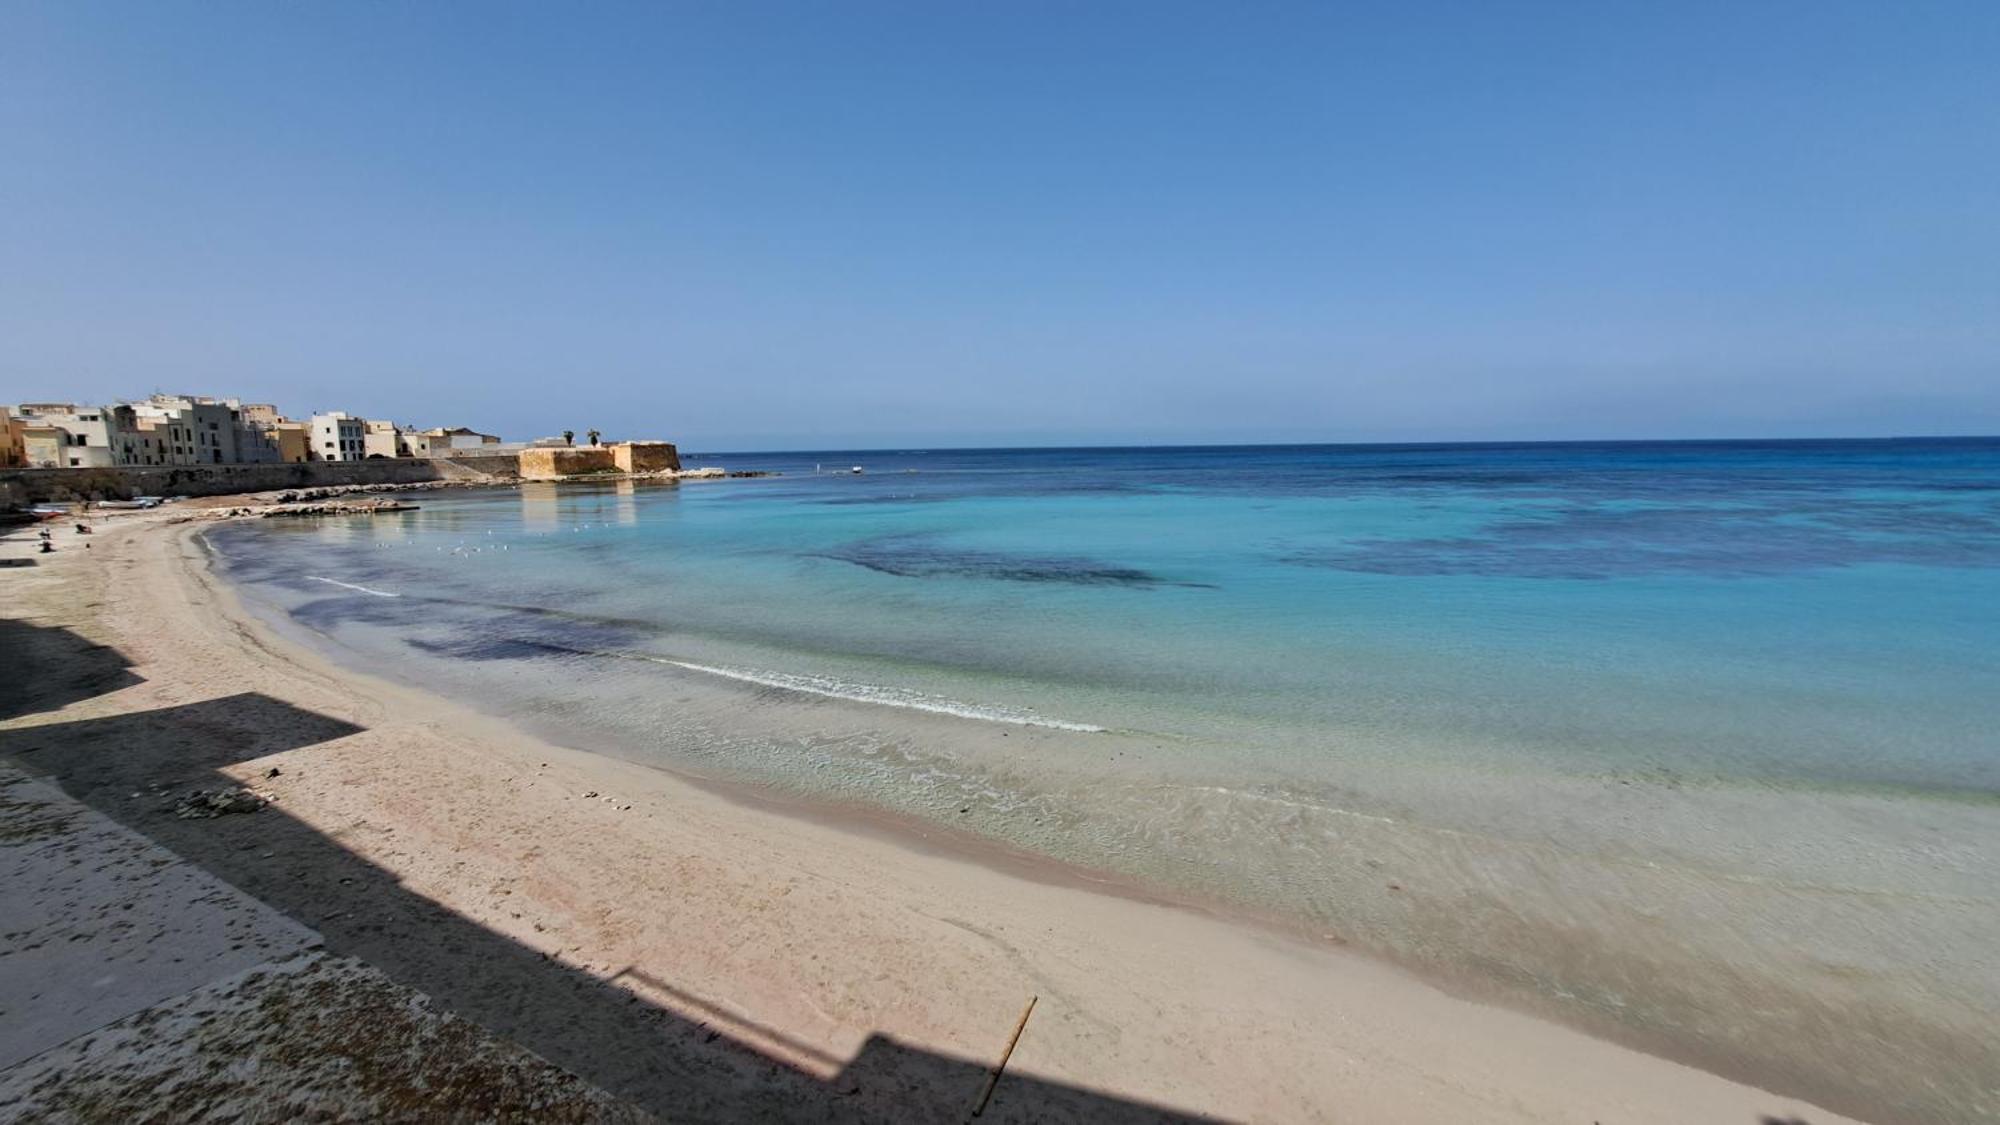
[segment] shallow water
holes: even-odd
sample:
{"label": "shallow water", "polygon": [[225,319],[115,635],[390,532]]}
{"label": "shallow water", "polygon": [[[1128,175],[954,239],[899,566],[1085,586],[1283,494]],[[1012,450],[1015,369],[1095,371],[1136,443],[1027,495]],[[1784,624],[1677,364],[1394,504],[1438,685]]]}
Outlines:
{"label": "shallow water", "polygon": [[613,484],[425,494],[419,513],[373,520],[278,521],[218,528],[209,539],[257,605],[345,660],[439,686],[569,742],[682,770],[918,816],[1157,887],[1234,903],[1723,1069],[1892,1118],[1949,1120],[1997,1114],[2000,910],[2000,440],[900,452],[721,455],[712,462],[784,476],[675,485]]}

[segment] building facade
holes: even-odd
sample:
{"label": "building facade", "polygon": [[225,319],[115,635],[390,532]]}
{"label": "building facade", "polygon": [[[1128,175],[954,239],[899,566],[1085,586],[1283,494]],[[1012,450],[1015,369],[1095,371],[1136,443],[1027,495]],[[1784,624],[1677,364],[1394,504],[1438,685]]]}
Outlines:
{"label": "building facade", "polygon": [[405,457],[427,458],[432,456],[431,439],[425,431],[408,428],[397,429],[398,455]]}
{"label": "building facade", "polygon": [[367,419],[364,423],[363,456],[370,459],[393,458],[400,456],[400,446],[397,427],[392,422]]}
{"label": "building facade", "polygon": [[424,431],[430,442],[430,447],[434,456],[446,455],[452,451],[485,451],[487,447],[502,445],[502,438],[461,427],[452,429],[436,428]]}
{"label": "building facade", "polygon": [[167,464],[181,465],[238,463],[241,459],[238,442],[239,416],[233,404],[205,397],[157,394],[130,406],[138,424],[163,434],[163,448],[169,450]]}
{"label": "building facade", "polygon": [[24,432],[25,423],[20,419],[0,410],[0,467],[15,468],[28,466]]}
{"label": "building facade", "polygon": [[237,446],[239,459],[246,463],[298,463],[308,459],[309,424],[287,420],[273,404],[237,404],[232,401],[237,417]]}
{"label": "building facade", "polygon": [[112,424],[106,410],[69,403],[22,403],[11,412],[23,419],[24,444],[29,465],[37,467],[109,467],[117,464],[112,437]]}
{"label": "building facade", "polygon": [[361,419],[341,412],[315,413],[311,416],[309,434],[309,457],[314,460],[335,461],[359,461],[365,457],[365,422]]}

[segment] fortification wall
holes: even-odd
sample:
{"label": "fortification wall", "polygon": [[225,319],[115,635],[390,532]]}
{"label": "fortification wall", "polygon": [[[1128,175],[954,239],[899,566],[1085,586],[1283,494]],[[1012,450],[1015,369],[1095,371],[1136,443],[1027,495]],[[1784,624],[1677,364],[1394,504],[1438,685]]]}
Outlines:
{"label": "fortification wall", "polygon": [[527,449],[520,452],[518,462],[520,477],[529,480],[545,480],[580,474],[618,471],[611,449],[601,446],[569,447],[565,445]]}
{"label": "fortification wall", "polygon": [[0,469],[0,510],[15,509],[36,503],[129,498],[136,496],[206,496],[285,489],[362,484],[397,484],[513,476],[512,459],[493,465],[505,473],[487,472],[483,466],[461,464],[452,459],[400,458],[347,462],[93,468]]}
{"label": "fortification wall", "polygon": [[646,473],[679,470],[681,466],[676,447],[672,443],[653,441],[618,443],[611,446],[614,462],[619,471],[630,473]]}

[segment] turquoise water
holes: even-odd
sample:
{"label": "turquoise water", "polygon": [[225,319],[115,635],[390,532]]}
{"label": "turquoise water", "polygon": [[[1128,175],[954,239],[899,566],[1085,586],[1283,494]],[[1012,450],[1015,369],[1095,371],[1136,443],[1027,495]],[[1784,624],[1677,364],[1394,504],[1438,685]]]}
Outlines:
{"label": "turquoise water", "polygon": [[[1901,1081],[1840,1064],[1851,1042],[1798,1051],[1771,1043],[1839,1010],[1872,1012],[1894,1056],[1917,1050],[1925,1072],[1986,1066],[2000,976],[1991,953],[2000,712],[2000,440],[738,454],[690,459],[783,475],[674,485],[624,483],[424,494],[419,513],[370,521],[276,521],[217,529],[209,539],[262,611],[344,658],[474,700],[555,738],[658,765],[926,819],[1133,881],[1257,909],[1406,961],[1534,995],[1586,1017],[1866,1100]],[[1945,1104],[1958,1115],[1991,1093],[1969,1077]],[[1759,989],[1758,1018],[1718,1017]],[[1755,941],[1758,926],[1789,935],[1781,952]],[[1914,939],[1936,951],[1920,966],[1903,953]]]}

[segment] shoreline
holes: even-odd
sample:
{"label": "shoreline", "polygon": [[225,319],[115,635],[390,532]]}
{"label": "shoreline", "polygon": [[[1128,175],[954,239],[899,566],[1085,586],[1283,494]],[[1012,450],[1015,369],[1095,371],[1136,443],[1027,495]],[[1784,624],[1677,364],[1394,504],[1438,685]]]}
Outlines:
{"label": "shoreline", "polygon": [[[123,569],[97,599],[71,597],[73,620],[132,656],[145,682],[132,704],[223,689],[230,672],[256,671],[255,690],[364,728],[361,734],[239,762],[230,771],[252,780],[270,763],[302,782],[273,783],[285,812],[331,829],[380,823],[399,839],[362,845],[365,855],[444,907],[527,946],[615,979],[614,967],[668,963],[744,1017],[731,1033],[795,1066],[823,1069],[877,1033],[979,1058],[1026,994],[1039,991],[1044,1002],[1012,1068],[1192,1112],[1277,1119],[1463,1120],[1844,1118],[1527,1015],[1454,997],[1398,967],[1242,916],[1096,881],[1071,866],[940,829],[917,831],[893,818],[766,794],[543,741],[445,698],[343,669],[263,626],[185,545],[199,524],[168,533],[120,518],[91,554]],[[493,880],[526,883],[503,897],[563,924],[513,924],[531,911],[500,910],[467,864]],[[706,876],[661,887],[647,869],[666,855]],[[741,957],[694,952],[737,936],[754,919]],[[425,773],[413,792],[374,774],[371,767]],[[538,862],[495,851],[496,837],[529,844]],[[63,612],[60,593],[33,602],[40,618]],[[115,697],[73,705],[53,720],[115,704]],[[693,912],[703,920],[681,933],[668,917]],[[890,1003],[852,986],[860,979],[897,997]],[[566,871],[568,880],[535,877],[543,864]],[[581,796],[616,792],[617,804]]]}

